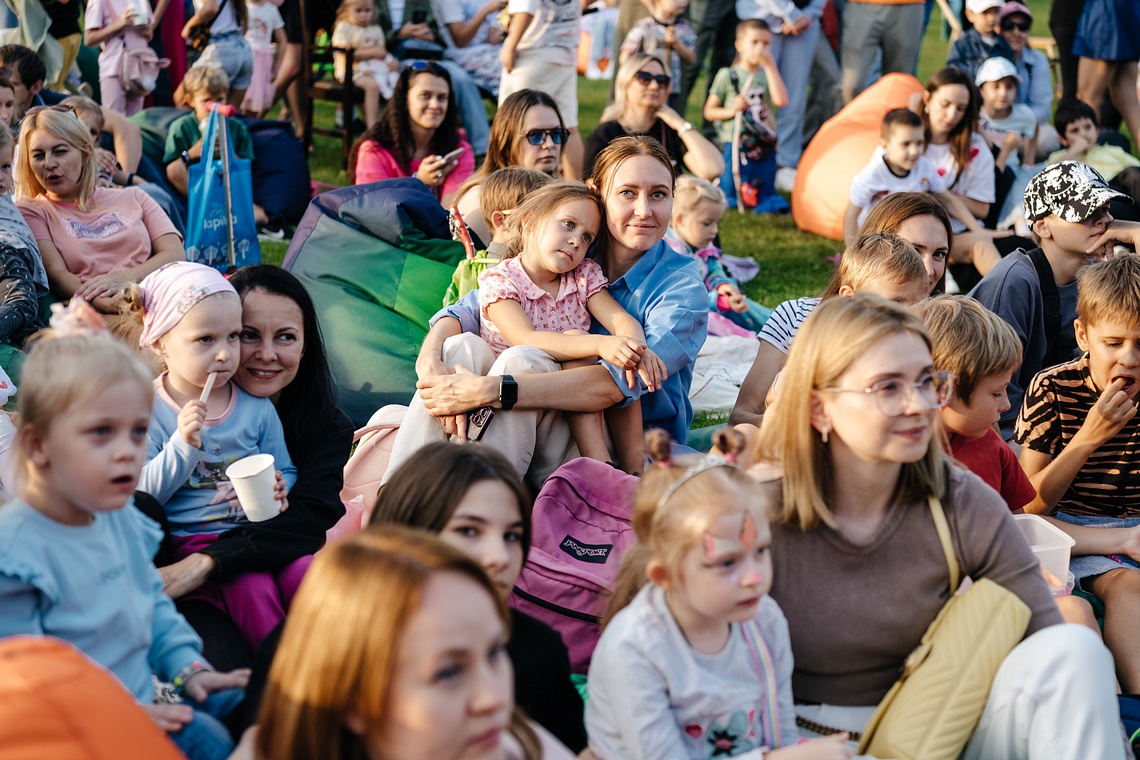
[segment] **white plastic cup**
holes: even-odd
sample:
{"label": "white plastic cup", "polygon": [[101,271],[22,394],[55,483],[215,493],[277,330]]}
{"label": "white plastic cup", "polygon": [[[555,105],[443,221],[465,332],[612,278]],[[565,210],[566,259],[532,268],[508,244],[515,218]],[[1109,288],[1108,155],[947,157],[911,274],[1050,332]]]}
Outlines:
{"label": "white plastic cup", "polygon": [[240,504],[248,519],[253,522],[266,521],[276,516],[280,511],[281,504],[275,499],[274,492],[276,480],[274,457],[270,454],[255,454],[236,461],[227,467],[226,475],[232,484]]}

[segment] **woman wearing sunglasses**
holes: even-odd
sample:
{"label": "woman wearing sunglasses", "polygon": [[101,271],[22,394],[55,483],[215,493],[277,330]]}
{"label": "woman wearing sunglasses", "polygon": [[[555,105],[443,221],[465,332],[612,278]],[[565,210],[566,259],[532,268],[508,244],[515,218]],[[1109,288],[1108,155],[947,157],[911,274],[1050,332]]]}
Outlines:
{"label": "woman wearing sunglasses", "polygon": [[918,318],[905,308],[874,295],[860,294],[823,302],[805,322],[789,352],[779,400],[765,417],[759,457],[783,468],[783,503],[772,525],[772,595],[787,617],[795,663],[792,683],[797,715],[813,722],[820,733],[830,728],[859,733],[950,595],[950,572],[934,520],[942,512],[962,577],[993,580],[1020,598],[1032,612],[1025,637],[1005,658],[991,684],[988,703],[962,758],[1123,758],[1126,752],[1115,701],[1112,658],[1093,632],[1081,626],[1063,624],[1036,559],[1000,496],[973,474],[948,462],[935,435],[938,411],[951,397],[953,377],[933,369],[928,336]]}
{"label": "woman wearing sunglasses", "polygon": [[524,89],[509,95],[499,107],[492,122],[488,150],[482,165],[459,189],[456,195],[456,204],[469,228],[485,243],[490,241],[490,232],[480,212],[481,184],[491,173],[510,166],[529,168],[557,177],[561,168],[562,148],[568,136],[561,114],[554,99],[544,92]]}
{"label": "woman wearing sunglasses", "polygon": [[377,122],[356,141],[350,154],[348,173],[350,183],[361,184],[402,177],[416,177],[427,186],[445,207],[451,205],[458,189],[474,170],[474,154],[463,130],[459,128],[459,117],[449,75],[446,69],[432,61],[411,61],[401,72],[387,106]]}
{"label": "woman wearing sunglasses", "polygon": [[1000,8],[999,33],[1009,45],[1014,55],[1013,61],[1021,78],[1017,91],[1016,101],[1027,105],[1032,109],[1038,120],[1038,156],[1043,158],[1060,147],[1056,130],[1050,122],[1053,115],[1053,101],[1054,89],[1048,60],[1042,51],[1031,48],[1028,43],[1032,24],[1032,14],[1029,8],[1021,2],[1010,0]]}
{"label": "woman wearing sunglasses", "polygon": [[721,152],[691,124],[667,104],[672,82],[661,56],[640,53],[631,56],[618,69],[615,80],[614,101],[602,114],[602,121],[587,139],[583,166],[585,178],[592,176],[595,158],[613,139],[624,136],[645,134],[656,139],[664,145],[671,158],[676,173],[686,169],[695,175],[714,182],[718,181],[725,167]]}
{"label": "woman wearing sunglasses", "polygon": [[105,315],[119,316],[119,292],[165,264],[186,259],[181,236],[158,204],[139,188],[97,188],[98,159],[87,127],[69,105],[31,107],[22,118],[15,165],[16,202],[37,242],[53,295],[59,299],[84,298]]}

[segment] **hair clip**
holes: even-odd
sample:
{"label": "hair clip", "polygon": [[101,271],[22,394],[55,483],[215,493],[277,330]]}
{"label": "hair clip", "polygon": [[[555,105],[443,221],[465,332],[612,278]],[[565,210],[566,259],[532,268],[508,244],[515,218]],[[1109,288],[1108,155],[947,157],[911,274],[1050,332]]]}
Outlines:
{"label": "hair clip", "polygon": [[735,454],[731,452],[723,454],[723,458],[727,463],[735,465],[737,463]]}
{"label": "hair clip", "polygon": [[[707,470],[719,467],[735,467],[735,465],[720,457],[714,456],[705,456],[688,468],[681,476],[666,489],[658,503],[657,508],[660,509],[677,490],[693,477]],[[662,466],[665,461],[671,462],[671,459],[658,461],[658,466]]]}
{"label": "hair clip", "polygon": [[669,469],[672,465],[672,456],[667,456],[663,458],[655,461],[655,465],[659,468],[663,470]]}

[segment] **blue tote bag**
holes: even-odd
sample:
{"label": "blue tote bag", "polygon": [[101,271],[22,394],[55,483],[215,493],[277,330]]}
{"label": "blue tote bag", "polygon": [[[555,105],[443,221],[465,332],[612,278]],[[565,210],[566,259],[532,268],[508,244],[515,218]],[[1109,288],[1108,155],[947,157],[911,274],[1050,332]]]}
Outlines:
{"label": "blue tote bag", "polygon": [[[226,119],[216,108],[211,110],[203,140],[202,159],[188,169],[188,216],[185,246],[187,260],[216,268],[225,273],[230,266],[229,253],[229,233],[226,217],[226,178],[223,160],[216,148]],[[226,140],[229,169],[229,186],[233,223],[235,266],[240,267],[262,263],[253,211],[251,161],[235,157],[231,140]]]}

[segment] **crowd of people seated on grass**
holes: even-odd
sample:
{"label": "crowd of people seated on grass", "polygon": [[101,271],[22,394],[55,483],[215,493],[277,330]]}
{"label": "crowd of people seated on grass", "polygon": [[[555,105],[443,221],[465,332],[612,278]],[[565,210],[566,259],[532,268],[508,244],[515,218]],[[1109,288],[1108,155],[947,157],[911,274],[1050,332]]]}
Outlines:
{"label": "crowd of people seated on grass", "polygon": [[[191,4],[94,0],[21,6],[18,44],[0,45],[0,400],[0,657],[35,662],[27,637],[55,638],[107,673],[105,700],[172,756],[195,759],[814,758],[957,756],[968,758],[1129,758],[1140,730],[1140,512],[1135,511],[1140,373],[1139,11],[1128,0],[1055,0],[1050,11],[1061,82],[1029,31],[1045,32],[1044,2],[966,0],[943,66],[916,80],[928,16],[922,0],[788,0],[563,2],[552,0],[196,0]],[[307,51],[328,41],[335,49],[326,74],[357,96],[334,117],[354,138],[340,189],[316,195],[307,214],[282,212],[269,182],[250,179],[285,159],[256,145],[270,132],[310,159],[330,144],[310,141]],[[785,286],[738,243],[736,224],[763,233],[822,201],[803,190],[812,175],[838,192],[831,276],[820,293]],[[346,325],[364,300],[401,317],[384,345],[403,352],[409,379],[371,421],[344,413],[384,377],[346,371]],[[701,350],[717,344],[750,367],[704,452],[693,432]],[[579,84],[583,12],[616,14],[611,103],[587,115]],[[305,251],[332,239],[341,254],[407,255],[396,282],[363,285],[364,272],[315,273]],[[69,721],[67,710],[46,710],[32,727],[0,708],[0,747],[46,757]],[[851,155],[822,160],[808,114],[841,124],[852,100],[877,114]],[[257,242],[277,239],[298,231],[282,266],[256,262]],[[126,757],[136,739],[109,726],[100,741]],[[947,661],[972,695],[931,682]],[[1065,546],[1067,565],[1041,553],[1041,534]],[[966,635],[966,610],[997,625]],[[933,720],[932,708],[967,716],[952,728]],[[908,75],[888,98],[876,78]]]}

